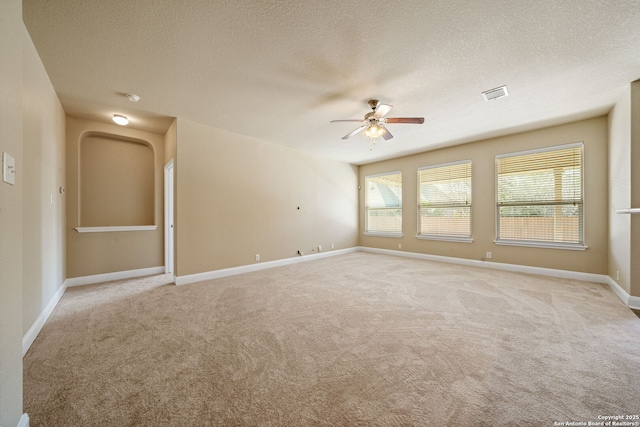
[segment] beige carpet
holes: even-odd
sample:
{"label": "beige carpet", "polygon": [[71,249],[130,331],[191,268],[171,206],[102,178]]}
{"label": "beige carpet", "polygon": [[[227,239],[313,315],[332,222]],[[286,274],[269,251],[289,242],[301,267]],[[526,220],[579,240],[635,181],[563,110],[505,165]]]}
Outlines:
{"label": "beige carpet", "polygon": [[180,287],[170,285],[167,275],[69,289],[24,359],[25,410],[31,418],[31,426],[551,426],[556,422],[598,421],[598,416],[640,413],[640,321],[605,285],[556,279],[360,252]]}

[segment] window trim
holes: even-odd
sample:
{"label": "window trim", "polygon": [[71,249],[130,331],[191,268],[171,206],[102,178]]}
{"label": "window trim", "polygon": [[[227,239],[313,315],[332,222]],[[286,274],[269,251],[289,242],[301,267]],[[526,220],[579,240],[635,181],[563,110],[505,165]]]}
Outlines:
{"label": "window trim", "polygon": [[[394,171],[385,172],[364,176],[364,186],[365,190],[364,197],[364,231],[363,235],[375,237],[403,238],[403,204],[402,195],[403,185],[402,170],[396,170]],[[391,209],[399,209],[401,214],[401,227],[400,231],[396,232],[372,231],[368,230],[368,209],[367,184],[368,179],[374,178],[387,175],[400,175],[400,186],[401,190],[400,205],[399,207],[388,208]]]}
{"label": "window trim", "polygon": [[474,239],[471,237],[457,237],[453,236],[435,235],[419,235],[419,234],[415,237],[420,240],[444,241],[450,242],[473,243]]}
{"label": "window trim", "polygon": [[394,232],[387,232],[369,231],[365,231],[362,235],[373,237],[380,237],[399,238],[403,238],[403,234],[402,232],[398,233]]}
{"label": "window trim", "polygon": [[493,241],[497,245],[509,246],[530,247],[552,249],[559,249],[568,250],[583,251],[589,248],[583,244],[557,243],[553,242],[533,241],[511,240],[497,240],[497,239]]}
{"label": "window trim", "polygon": [[[416,177],[417,197],[418,201],[417,208],[416,227],[417,231],[416,238],[422,240],[444,241],[451,242],[473,243],[473,159],[464,159],[462,160],[420,167],[417,170]],[[469,236],[440,235],[436,234],[420,234],[421,219],[420,210],[421,209],[420,202],[420,171],[430,169],[465,164],[467,163],[471,165],[471,174],[470,178],[471,190],[471,199],[469,221]]]}
{"label": "window trim", "polygon": [[[543,147],[515,152],[499,154],[495,156],[495,201],[494,205],[495,213],[495,229],[496,237],[493,242],[497,245],[525,247],[582,251],[589,249],[586,244],[585,213],[584,207],[586,198],[584,188],[585,152],[583,140],[579,142]],[[582,228],[580,231],[582,239],[581,243],[539,241],[533,240],[503,239],[499,238],[499,228],[500,212],[498,188],[498,181],[499,177],[498,170],[498,160],[504,158],[562,150],[573,148],[582,148],[581,165],[581,189]]]}

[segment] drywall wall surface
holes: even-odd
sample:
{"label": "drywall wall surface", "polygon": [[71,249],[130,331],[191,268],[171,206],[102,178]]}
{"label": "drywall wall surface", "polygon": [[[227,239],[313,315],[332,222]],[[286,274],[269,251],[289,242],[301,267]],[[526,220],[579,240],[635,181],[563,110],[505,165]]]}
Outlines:
{"label": "drywall wall surface", "polygon": [[[630,168],[631,172],[630,183],[631,195],[631,208],[640,208],[640,80],[634,82],[630,84],[631,122],[631,164]],[[630,295],[636,297],[640,297],[640,214],[635,214],[630,217],[631,227],[630,240],[631,238],[630,264],[631,268],[630,279]]]}
{"label": "drywall wall surface", "polygon": [[26,32],[21,18],[22,10],[21,0],[3,0],[0,4],[0,154],[5,152],[14,157],[16,169],[15,186],[0,181],[0,425],[9,427],[18,425],[22,412],[22,296],[23,272],[22,268],[23,256],[22,252],[23,242],[22,229],[23,199],[22,116],[22,54],[23,42]]}
{"label": "drywall wall surface", "polygon": [[165,134],[165,141],[164,162],[165,164],[176,157],[177,151],[177,118],[173,122]]}
{"label": "drywall wall surface", "polygon": [[25,34],[23,54],[23,202],[23,333],[27,332],[63,285],[66,276],[65,267],[65,235],[64,231],[66,198],[64,191],[65,185],[65,114],[42,63],[29,36]]}
{"label": "drywall wall surface", "polygon": [[[164,136],[140,131],[115,125],[111,125],[67,116],[66,136],[67,198],[66,233],[67,241],[67,277],[70,278],[164,266],[163,243],[163,176],[164,154]],[[90,233],[78,233],[76,227],[82,226],[81,201],[82,193],[81,166],[91,168],[90,164],[82,164],[82,142],[87,135],[94,136],[106,136],[122,140],[130,140],[136,143],[142,141],[153,149],[154,161],[154,179],[153,194],[147,195],[153,198],[154,219],[152,225],[158,225],[155,230]],[[117,192],[117,187],[100,189],[107,192],[113,191]],[[118,194],[109,194],[112,200],[117,201]],[[150,224],[129,224],[133,226]]]}
{"label": "drywall wall surface", "polygon": [[[399,243],[404,251],[478,260],[485,259],[486,252],[491,252],[493,262],[603,274],[607,273],[608,240],[607,235],[607,117],[600,117],[592,119],[446,148],[361,166],[359,173],[359,185],[364,188],[365,176],[392,171],[401,171],[403,175],[403,238],[364,236],[364,191],[360,190],[359,210],[360,222],[359,245],[369,247],[398,250]],[[584,240],[589,249],[582,251],[496,245],[495,159],[496,155],[567,144],[584,141],[584,159],[585,163],[584,180],[584,217],[585,225]],[[421,167],[457,161],[471,159],[473,163],[472,194],[472,243],[417,239],[417,170]]]}
{"label": "drywall wall surface", "polygon": [[631,93],[629,88],[624,95],[615,105],[609,114],[608,177],[609,194],[608,207],[610,213],[609,218],[609,237],[608,275],[622,287],[626,292],[630,294],[631,263],[631,215],[623,214],[615,214],[616,210],[631,208]]}
{"label": "drywall wall surface", "polygon": [[306,154],[293,149],[269,143],[178,118],[177,159],[177,275],[181,276],[270,261],[295,257],[298,250],[307,255],[318,251],[318,245],[325,251],[351,247],[357,245],[357,167],[347,164]]}
{"label": "drywall wall surface", "polygon": [[80,222],[83,227],[98,226],[110,226],[153,225],[155,220],[155,153],[152,145],[143,140],[122,137],[109,134],[88,132],[84,134],[80,142]]}

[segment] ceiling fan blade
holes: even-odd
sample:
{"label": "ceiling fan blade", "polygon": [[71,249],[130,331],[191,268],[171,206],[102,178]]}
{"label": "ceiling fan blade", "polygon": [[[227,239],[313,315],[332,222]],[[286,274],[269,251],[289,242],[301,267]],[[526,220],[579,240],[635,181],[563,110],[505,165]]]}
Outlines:
{"label": "ceiling fan blade", "polygon": [[382,136],[384,140],[389,140],[393,138],[393,136],[385,126],[381,125],[381,126],[384,130],[385,131]]}
{"label": "ceiling fan blade", "polygon": [[424,118],[422,117],[414,117],[410,118],[389,118],[385,119],[385,123],[396,123],[415,124],[423,124],[424,122]]}
{"label": "ceiling fan blade", "polygon": [[385,104],[378,104],[378,105],[375,110],[374,116],[377,120],[385,116],[392,108],[392,106]]}
{"label": "ceiling fan blade", "polygon": [[330,123],[339,122],[363,122],[363,120],[361,119],[349,119],[345,120],[334,120],[330,121]]}
{"label": "ceiling fan blade", "polygon": [[343,137],[341,138],[344,140],[345,140],[358,133],[368,127],[368,125],[367,124],[363,124],[363,125],[351,132]]}

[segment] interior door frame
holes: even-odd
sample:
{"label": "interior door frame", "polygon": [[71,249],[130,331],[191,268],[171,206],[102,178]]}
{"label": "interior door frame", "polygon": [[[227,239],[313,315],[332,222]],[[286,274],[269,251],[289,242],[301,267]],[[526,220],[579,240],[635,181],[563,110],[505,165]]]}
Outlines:
{"label": "interior door frame", "polygon": [[174,253],[174,242],[175,242],[174,227],[174,159],[171,159],[164,167],[164,243],[165,265],[165,273],[173,273],[175,277],[175,267],[174,262],[175,258]]}

